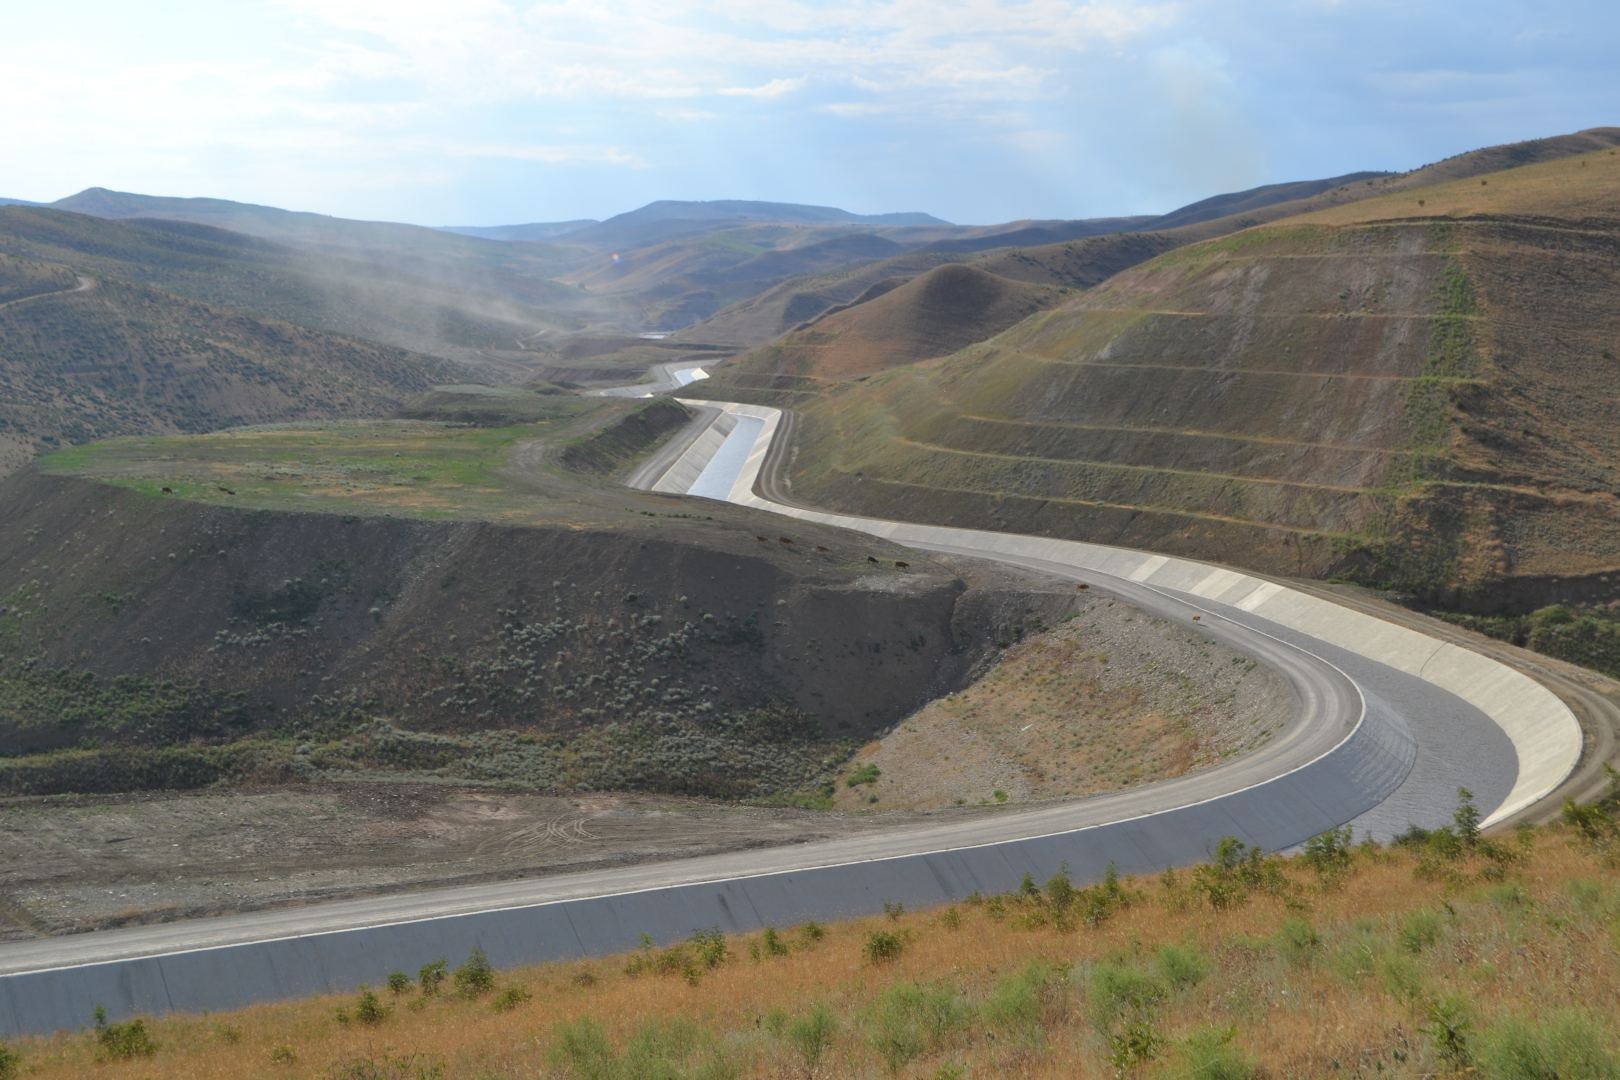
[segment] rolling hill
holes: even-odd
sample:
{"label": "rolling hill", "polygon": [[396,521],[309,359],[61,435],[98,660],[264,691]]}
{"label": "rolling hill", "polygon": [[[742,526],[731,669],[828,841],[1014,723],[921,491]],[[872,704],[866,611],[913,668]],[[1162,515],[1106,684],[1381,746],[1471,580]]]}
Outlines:
{"label": "rolling hill", "polygon": [[[891,371],[806,404],[792,485],[800,499],[857,512],[1066,536],[1165,550],[1279,573],[1342,574],[1459,606],[1494,609],[1608,595],[1620,562],[1620,443],[1609,415],[1620,321],[1620,130],[1606,129],[1515,148],[1495,148],[1369,186],[1354,201],[1336,190],[1305,201],[1311,213],[1175,249],[940,363]],[[1519,159],[1539,162],[1499,173],[1484,169]]]}
{"label": "rolling hill", "polygon": [[38,450],[118,434],[203,431],[234,424],[336,416],[370,416],[388,413],[409,396],[465,374],[452,362],[312,330],[294,324],[188,298],[123,279],[83,276],[61,266],[0,256],[0,295],[15,297],[0,303],[0,476],[17,468]]}
{"label": "rolling hill", "polygon": [[945,264],[900,284],[879,283],[850,306],[835,310],[773,344],[722,366],[717,375],[727,389],[743,390],[755,386],[797,394],[819,393],[829,384],[864,377],[895,366],[943,356],[1000,331],[1058,300],[1061,289],[1019,282],[964,264]]}

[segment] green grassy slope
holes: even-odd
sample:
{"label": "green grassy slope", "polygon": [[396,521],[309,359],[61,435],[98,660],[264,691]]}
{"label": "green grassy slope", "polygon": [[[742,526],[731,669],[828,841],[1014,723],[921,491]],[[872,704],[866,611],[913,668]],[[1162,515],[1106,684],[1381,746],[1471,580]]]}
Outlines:
{"label": "green grassy slope", "polygon": [[873,513],[1057,534],[1157,548],[1279,572],[1340,573],[1469,604],[1530,603],[1546,596],[1554,578],[1600,578],[1620,563],[1615,495],[1620,451],[1608,412],[1620,307],[1620,156],[1602,152],[1385,196],[1171,252],[928,370],[894,371],[807,409],[793,490],[807,500]]}

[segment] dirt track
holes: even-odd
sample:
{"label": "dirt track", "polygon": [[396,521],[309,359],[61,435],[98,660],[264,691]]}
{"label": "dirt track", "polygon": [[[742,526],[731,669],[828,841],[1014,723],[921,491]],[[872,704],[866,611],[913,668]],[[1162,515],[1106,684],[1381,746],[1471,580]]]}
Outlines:
{"label": "dirt track", "polygon": [[739,806],[654,796],[590,794],[567,798],[464,790],[417,784],[358,783],[321,788],[0,801],[0,941],[394,891],[430,884],[450,885],[752,848],[892,827],[916,815],[857,815]]}

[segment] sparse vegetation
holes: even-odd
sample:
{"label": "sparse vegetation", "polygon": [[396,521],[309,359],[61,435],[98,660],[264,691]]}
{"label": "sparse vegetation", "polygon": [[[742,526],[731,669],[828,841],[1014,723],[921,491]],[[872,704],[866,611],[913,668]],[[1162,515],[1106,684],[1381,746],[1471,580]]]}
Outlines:
{"label": "sparse vegetation", "polygon": [[[368,1027],[348,998],[349,1024],[334,1022],[331,999],[263,1006],[222,1017],[150,1019],[148,1072],[250,1077],[289,1046],[301,1068],[387,1068],[410,1060],[450,1074],[514,1079],[531,1069],[535,1045],[560,1077],[958,1075],[1055,1074],[1231,1078],[1334,1075],[1354,1062],[1363,1075],[1615,1076],[1620,1030],[1600,1004],[1620,993],[1620,898],[1608,845],[1573,826],[1546,826],[1522,840],[1483,835],[1468,850],[1466,803],[1452,826],[1448,874],[1435,876],[1428,844],[1355,844],[1326,880],[1309,860],[1260,856],[1260,880],[1235,904],[1197,885],[1198,869],[1154,883],[1110,877],[1083,888],[1056,874],[1043,885],[957,904],[954,930],[943,912],[906,913],[778,934],[778,941],[820,942],[750,963],[740,946],[711,931],[662,949],[650,944],[624,960],[551,965],[515,974],[494,996],[432,995],[411,1001],[408,1033],[398,1016]],[[12,1053],[42,1080],[116,1065],[94,1033],[54,1040],[19,1040]],[[1226,843],[1214,852],[1219,877],[1245,879],[1255,857],[1249,848]],[[1500,877],[1490,873],[1493,846],[1519,852]],[[871,943],[901,942],[898,951],[874,965]],[[212,1036],[222,1022],[241,1034],[234,1043]],[[546,999],[544,1011],[519,1008],[531,993]],[[659,972],[693,982],[675,994]],[[343,1075],[416,1076],[409,1071]]]}

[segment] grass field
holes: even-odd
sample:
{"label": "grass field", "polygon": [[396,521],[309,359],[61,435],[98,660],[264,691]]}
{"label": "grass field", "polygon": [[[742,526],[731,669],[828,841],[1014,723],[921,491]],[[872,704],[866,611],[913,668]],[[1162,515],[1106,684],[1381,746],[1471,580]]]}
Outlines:
{"label": "grass field", "polygon": [[480,418],[486,426],[446,419],[315,422],[241,428],[201,436],[121,438],[64,449],[41,460],[43,471],[94,479],[154,495],[261,509],[306,509],[349,514],[390,514],[427,518],[479,519],[515,523],[555,520],[561,505],[518,483],[507,469],[519,444],[540,439],[557,447],[639,407],[602,399],[476,388],[430,396],[429,415]]}
{"label": "grass field", "polygon": [[608,958],[496,973],[447,957],[451,973],[432,994],[409,972],[374,992],[262,1006],[228,1014],[149,1020],[138,1037],[125,1028],[18,1041],[11,1050],[22,1076],[248,1076],[555,1078],[678,1077],[1199,1077],[1440,1076],[1604,1078],[1620,1075],[1620,1033],[1611,1006],[1620,994],[1620,890],[1612,819],[1589,818],[1586,832],[1560,825],[1493,839],[1475,839],[1465,824],[1416,843],[1386,848],[1328,840],[1304,857],[1283,860],[1227,849],[1209,866],[1077,890],[1061,878],[947,908],[734,937],[699,934],[690,942]]}

